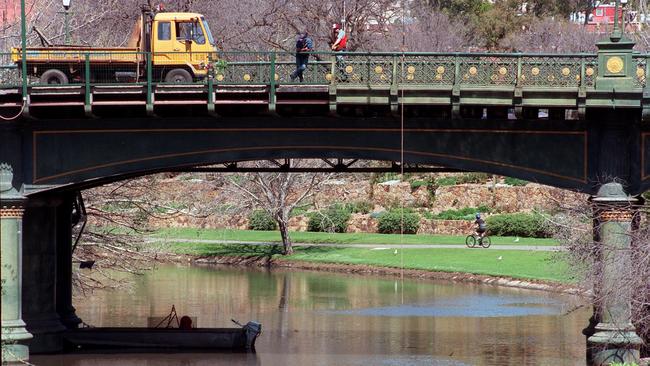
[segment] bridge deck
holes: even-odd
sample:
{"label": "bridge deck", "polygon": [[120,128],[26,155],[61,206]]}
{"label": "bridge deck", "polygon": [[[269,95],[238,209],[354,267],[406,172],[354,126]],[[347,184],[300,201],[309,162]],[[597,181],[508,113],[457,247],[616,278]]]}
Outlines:
{"label": "bridge deck", "polygon": [[[32,109],[63,108],[77,108],[91,115],[97,107],[128,108],[143,106],[152,114],[157,107],[194,106],[211,113],[223,108],[249,105],[273,111],[278,107],[329,106],[330,112],[335,112],[338,105],[367,106],[374,108],[388,108],[395,113],[401,105],[412,107],[445,107],[458,114],[462,106],[497,107],[513,108],[517,114],[524,108],[555,108],[576,109],[582,117],[587,107],[643,108],[648,66],[647,55],[634,55],[637,70],[630,90],[599,90],[596,86],[599,70],[597,56],[589,54],[571,55],[511,54],[423,54],[349,53],[339,62],[332,54],[317,54],[306,70],[304,83],[291,81],[290,75],[295,68],[292,55],[280,53],[224,53],[219,55],[209,77],[186,84],[170,84],[159,80],[165,72],[153,66],[150,73],[140,64],[114,66],[94,64],[89,55],[83,58],[76,51],[74,65],[52,61],[47,67],[65,70],[70,79],[68,85],[44,85],[35,77],[29,77],[27,106]],[[6,61],[6,68],[0,68],[0,113],[6,115],[23,106],[19,67]],[[135,75],[133,80],[116,81],[117,72]],[[27,64],[29,72],[43,66]],[[152,55],[140,54],[145,60]]]}

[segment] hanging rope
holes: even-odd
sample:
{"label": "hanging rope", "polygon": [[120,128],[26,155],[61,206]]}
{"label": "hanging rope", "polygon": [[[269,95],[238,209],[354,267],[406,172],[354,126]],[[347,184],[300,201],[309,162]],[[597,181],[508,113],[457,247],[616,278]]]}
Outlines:
{"label": "hanging rope", "polygon": [[[400,285],[401,303],[404,304],[404,258],[403,254],[404,250],[404,207],[403,196],[400,196]],[[400,108],[400,181],[404,181],[404,100],[404,91],[402,87],[401,93]],[[402,40],[401,51],[402,51],[400,59],[401,63],[400,78],[404,75],[405,53],[405,15],[404,2],[402,2]]]}
{"label": "hanging rope", "polygon": [[0,119],[6,121],[10,121],[14,120],[18,118],[23,114],[25,107],[26,102],[24,100],[23,102],[20,109],[20,110],[16,115],[11,117],[7,117],[0,115]]}

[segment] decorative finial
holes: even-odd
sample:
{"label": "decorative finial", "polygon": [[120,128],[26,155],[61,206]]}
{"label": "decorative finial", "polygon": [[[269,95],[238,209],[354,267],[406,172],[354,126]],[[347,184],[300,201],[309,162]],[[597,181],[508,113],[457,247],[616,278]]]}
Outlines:
{"label": "decorative finial", "polygon": [[5,192],[10,190],[14,187],[12,185],[13,177],[13,169],[9,164],[5,163],[0,163],[0,192]]}
{"label": "decorative finial", "polygon": [[622,37],[622,33],[621,29],[619,25],[619,10],[621,7],[620,0],[616,0],[614,18],[614,29],[612,34],[610,38],[611,38],[612,42],[618,42]]}

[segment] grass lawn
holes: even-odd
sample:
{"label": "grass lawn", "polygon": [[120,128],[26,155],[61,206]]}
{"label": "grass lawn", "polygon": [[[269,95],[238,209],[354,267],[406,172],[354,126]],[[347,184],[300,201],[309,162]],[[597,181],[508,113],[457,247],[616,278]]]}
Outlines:
{"label": "grass lawn", "polygon": [[[402,255],[403,253],[403,268],[449,272],[459,272],[526,279],[544,280],[565,283],[571,282],[567,274],[568,266],[559,253],[510,250],[478,249],[406,249],[401,253],[393,250],[376,250],[364,248],[308,247],[297,247],[294,254],[283,258],[290,260],[343,264],[358,264],[385,267],[402,268]],[[278,249],[274,247],[230,244],[188,243],[169,243],[169,250],[179,253],[206,256],[279,256]]]}
{"label": "grass lawn", "polygon": [[[464,245],[466,235],[461,236],[443,235],[408,235],[364,233],[331,233],[309,232],[291,232],[290,235],[293,242],[300,243],[322,243],[345,244],[389,244],[393,245],[404,244],[455,244]],[[276,231],[265,231],[218,229],[176,228],[168,228],[157,231],[154,236],[161,238],[175,238],[209,240],[223,240],[269,242],[281,242],[280,233]],[[492,244],[503,245],[524,245],[547,246],[559,245],[557,241],[553,239],[521,238],[516,242],[514,237],[491,237]]]}

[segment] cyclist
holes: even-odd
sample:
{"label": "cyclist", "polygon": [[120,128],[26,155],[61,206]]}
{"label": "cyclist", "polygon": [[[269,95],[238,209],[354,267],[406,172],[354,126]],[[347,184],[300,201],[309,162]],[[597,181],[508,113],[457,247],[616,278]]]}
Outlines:
{"label": "cyclist", "polygon": [[485,221],[481,218],[481,214],[480,213],[476,213],[475,217],[476,219],[473,223],[477,225],[476,229],[476,233],[479,238],[479,243],[483,241],[481,240],[485,237],[487,230],[487,226]]}

